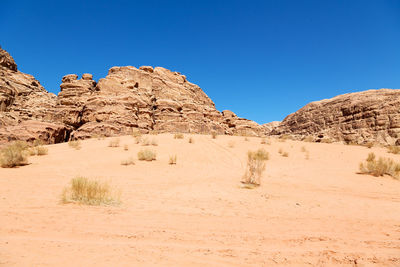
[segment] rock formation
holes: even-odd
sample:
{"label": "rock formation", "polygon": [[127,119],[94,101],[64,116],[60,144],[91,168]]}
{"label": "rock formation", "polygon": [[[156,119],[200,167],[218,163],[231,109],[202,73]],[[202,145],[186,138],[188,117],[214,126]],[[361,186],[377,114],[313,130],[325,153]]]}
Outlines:
{"label": "rock formation", "polygon": [[66,139],[68,131],[66,126],[61,124],[52,122],[53,120],[51,111],[54,107],[56,102],[56,95],[47,92],[33,76],[18,71],[17,66],[11,56],[4,50],[0,48],[0,144],[6,142],[14,140],[22,140],[31,141],[37,139],[50,142],[59,142]]}
{"label": "rock formation", "polygon": [[310,103],[294,113],[286,117],[278,127],[272,130],[271,135],[277,135],[288,134],[298,139],[302,139],[307,136],[311,136],[313,140],[318,142],[327,139],[349,143],[361,144],[371,142],[375,142],[383,144],[400,144],[400,90],[392,89],[382,89],[378,90],[370,90],[362,92],[340,95],[333,98]]}
{"label": "rock formation", "polygon": [[223,134],[233,134],[264,135],[264,128],[256,123],[245,119],[238,118],[234,113],[229,111],[219,112],[209,97],[196,85],[188,81],[184,75],[159,67],[142,66],[138,69],[132,66],[111,68],[107,76],[96,83],[91,74],[84,74],[80,80],[74,73],[63,77],[58,96],[47,92],[32,76],[19,72],[13,58],[5,51],[0,48],[0,142],[20,139],[29,141],[36,139],[41,139],[50,143],[59,142],[72,138],[87,138],[94,135],[103,135],[108,136],[130,134],[134,128],[142,131],[206,133],[213,131]]}

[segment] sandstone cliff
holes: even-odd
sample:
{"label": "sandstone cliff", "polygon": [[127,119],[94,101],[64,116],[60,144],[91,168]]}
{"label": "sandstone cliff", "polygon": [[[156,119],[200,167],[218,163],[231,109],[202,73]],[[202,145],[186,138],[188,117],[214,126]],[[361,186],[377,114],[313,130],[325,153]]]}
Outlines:
{"label": "sandstone cliff", "polygon": [[73,138],[86,138],[96,135],[110,136],[128,134],[135,128],[143,131],[206,133],[213,131],[224,134],[264,135],[264,128],[256,123],[245,119],[238,118],[234,113],[229,111],[219,112],[212,101],[199,86],[189,82],[184,75],[159,67],[142,66],[139,69],[131,66],[111,68],[107,76],[96,83],[91,74],[83,74],[80,80],[74,73],[63,77],[58,96],[47,92],[33,76],[19,72],[13,58],[4,50],[0,49],[0,141],[27,140],[41,139],[49,143],[60,142]]}
{"label": "sandstone cliff", "polygon": [[298,139],[302,139],[309,135],[315,141],[320,141],[329,140],[360,144],[371,142],[375,142],[383,144],[400,144],[400,90],[392,89],[381,89],[379,90],[370,90],[362,92],[340,95],[330,99],[313,102],[305,106],[296,112],[286,117],[278,127],[272,130],[271,135],[279,135],[288,134]]}

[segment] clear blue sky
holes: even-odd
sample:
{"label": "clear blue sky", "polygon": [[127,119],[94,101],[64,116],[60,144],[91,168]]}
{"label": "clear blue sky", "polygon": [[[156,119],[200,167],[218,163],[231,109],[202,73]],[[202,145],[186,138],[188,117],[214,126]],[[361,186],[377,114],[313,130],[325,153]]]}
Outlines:
{"label": "clear blue sky", "polygon": [[58,93],[62,76],[71,73],[92,73],[96,80],[106,76],[108,69],[113,66],[132,65],[138,67],[143,65],[160,66],[185,74],[191,82],[198,84],[216,104],[219,110],[230,109],[240,116],[262,123],[282,119],[311,101],[332,97],[339,94],[376,88],[400,88],[400,1],[337,0],[325,1],[290,0],[252,1],[188,1],[43,1],[1,0],[0,45],[11,53],[21,71],[34,75],[50,92]]}

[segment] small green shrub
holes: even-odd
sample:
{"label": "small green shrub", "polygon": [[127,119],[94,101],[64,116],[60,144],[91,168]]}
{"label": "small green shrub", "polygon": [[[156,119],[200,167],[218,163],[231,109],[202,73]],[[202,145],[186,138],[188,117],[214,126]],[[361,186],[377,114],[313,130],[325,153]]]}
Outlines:
{"label": "small green shrub", "polygon": [[90,205],[100,205],[119,204],[119,197],[117,193],[112,189],[108,183],[96,181],[97,180],[90,180],[84,177],[77,177],[73,179],[72,178],[70,187],[65,188],[62,194],[62,203],[78,203]]}
{"label": "small green shrub", "polygon": [[148,149],[143,149],[145,150],[140,150],[137,155],[138,155],[138,159],[141,161],[151,161],[156,160],[156,152]]}

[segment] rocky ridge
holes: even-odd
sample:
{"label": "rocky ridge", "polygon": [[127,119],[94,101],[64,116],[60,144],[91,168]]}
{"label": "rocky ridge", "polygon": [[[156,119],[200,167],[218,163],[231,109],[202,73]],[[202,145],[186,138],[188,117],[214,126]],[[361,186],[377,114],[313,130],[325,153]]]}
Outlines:
{"label": "rocky ridge", "polygon": [[396,89],[379,89],[341,95],[332,98],[310,103],[294,113],[288,116],[276,127],[271,131],[271,135],[289,135],[296,139],[303,139],[309,135],[308,139],[318,142],[331,141],[338,141],[355,144],[378,143],[387,145],[400,144],[400,90]]}
{"label": "rocky ridge", "polygon": [[0,142],[7,142],[13,140],[22,140],[31,141],[35,139],[40,139],[48,143],[53,143],[65,141],[71,138],[83,139],[96,135],[110,136],[128,134],[137,129],[143,132],[153,131],[167,132],[207,133],[214,131],[220,134],[231,134],[264,135],[263,127],[252,121],[240,118],[230,111],[219,112],[210,98],[196,85],[188,81],[184,75],[159,67],[142,66],[139,69],[131,66],[110,68],[107,76],[95,82],[91,74],[83,74],[80,80],[74,73],[63,77],[58,96],[46,91],[33,76],[19,72],[13,58],[4,50],[0,49]]}

